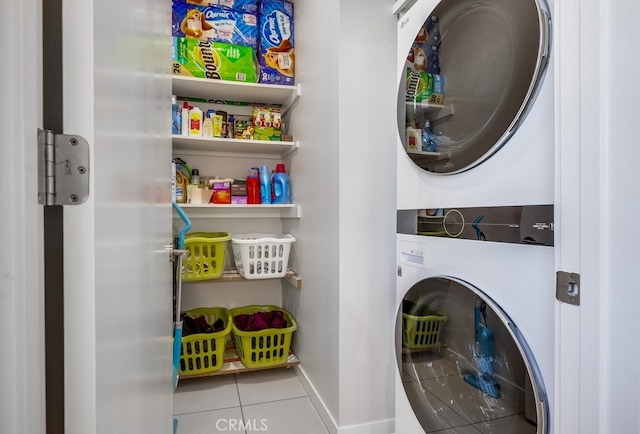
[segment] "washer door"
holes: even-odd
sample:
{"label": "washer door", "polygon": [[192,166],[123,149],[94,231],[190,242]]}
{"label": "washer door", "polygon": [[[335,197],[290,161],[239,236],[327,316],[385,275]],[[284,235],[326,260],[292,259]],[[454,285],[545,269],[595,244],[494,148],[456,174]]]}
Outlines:
{"label": "washer door", "polygon": [[549,432],[549,411],[544,384],[532,354],[518,329],[503,310],[482,292],[466,282],[450,277],[433,277],[419,282],[410,289],[404,298],[398,314],[398,332],[399,368],[404,390],[416,417],[425,432],[491,432],[528,434],[545,434]]}
{"label": "washer door", "polygon": [[[400,51],[401,57],[408,53],[401,74],[399,97],[399,128],[404,148],[412,160],[420,167],[430,172],[440,174],[453,174],[467,170],[485,161],[505,144],[516,131],[534,100],[546,69],[550,44],[550,15],[541,7],[540,0],[442,0],[430,14],[405,52]],[[425,14],[419,1],[407,14],[404,22],[410,22],[411,14],[417,17]],[[406,25],[405,31],[416,31],[413,27]]]}

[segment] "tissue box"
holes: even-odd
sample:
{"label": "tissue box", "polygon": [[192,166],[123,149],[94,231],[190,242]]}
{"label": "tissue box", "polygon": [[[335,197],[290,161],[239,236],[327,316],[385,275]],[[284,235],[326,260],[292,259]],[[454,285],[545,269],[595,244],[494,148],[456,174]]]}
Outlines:
{"label": "tissue box", "polygon": [[257,82],[256,67],[253,48],[211,41],[202,41],[188,38],[174,37],[173,42],[172,71],[173,75],[182,75],[191,77],[246,82]]}
{"label": "tissue box", "polygon": [[211,203],[218,204],[231,204],[231,186],[232,180],[228,179],[222,180],[214,180],[212,185],[213,195],[212,193]]}
{"label": "tissue box", "polygon": [[259,10],[258,19],[260,30],[260,38],[258,44],[258,56],[260,67],[260,83],[266,83],[284,85],[294,85],[294,39],[293,6],[291,2],[283,0],[262,0]]}
{"label": "tissue box", "polygon": [[231,44],[249,46],[255,49],[257,44],[258,27],[256,14],[246,13],[214,6],[200,6],[174,1],[172,12],[172,36],[192,38],[202,40],[211,40]]}
{"label": "tissue box", "polygon": [[212,194],[212,190],[201,188],[193,184],[188,184],[187,187],[187,203],[194,204],[206,204],[210,201]]}

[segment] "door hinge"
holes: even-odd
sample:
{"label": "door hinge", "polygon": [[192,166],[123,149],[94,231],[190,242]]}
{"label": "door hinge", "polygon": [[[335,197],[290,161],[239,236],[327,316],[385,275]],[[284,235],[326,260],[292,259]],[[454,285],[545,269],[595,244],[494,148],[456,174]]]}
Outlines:
{"label": "door hinge", "polygon": [[580,305],[580,275],[577,273],[558,271],[556,277],[556,297],[559,301],[578,306]]}
{"label": "door hinge", "polygon": [[46,205],[77,205],[86,201],[89,196],[89,143],[83,138],[76,135],[57,134],[50,130],[38,130],[38,203]]}

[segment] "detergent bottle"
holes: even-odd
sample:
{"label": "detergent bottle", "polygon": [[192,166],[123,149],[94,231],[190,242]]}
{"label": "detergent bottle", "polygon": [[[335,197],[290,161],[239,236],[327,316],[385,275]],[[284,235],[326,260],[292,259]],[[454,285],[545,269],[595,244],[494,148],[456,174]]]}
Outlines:
{"label": "detergent bottle", "polygon": [[262,166],[260,170],[259,181],[260,179],[260,190],[261,204],[271,204],[271,177],[267,166]]}
{"label": "detergent bottle", "polygon": [[246,179],[247,185],[247,204],[261,204],[260,191],[259,168],[253,168],[249,170],[249,173]]}
{"label": "detergent bottle", "polygon": [[276,172],[273,176],[273,186],[275,197],[272,202],[275,204],[290,204],[291,202],[290,184],[288,176],[285,169],[285,165],[280,163],[276,167]]}

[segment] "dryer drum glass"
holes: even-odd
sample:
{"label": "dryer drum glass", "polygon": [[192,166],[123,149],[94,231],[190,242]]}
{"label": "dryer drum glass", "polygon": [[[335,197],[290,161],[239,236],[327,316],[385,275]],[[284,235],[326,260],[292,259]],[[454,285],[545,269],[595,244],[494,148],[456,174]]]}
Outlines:
{"label": "dryer drum glass", "polygon": [[407,52],[399,54],[407,59],[402,70],[398,99],[398,126],[405,150],[414,163],[429,172],[445,174],[459,173],[482,163],[503,146],[516,131],[534,101],[546,70],[550,39],[548,17],[537,0],[442,0],[419,29]]}

